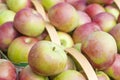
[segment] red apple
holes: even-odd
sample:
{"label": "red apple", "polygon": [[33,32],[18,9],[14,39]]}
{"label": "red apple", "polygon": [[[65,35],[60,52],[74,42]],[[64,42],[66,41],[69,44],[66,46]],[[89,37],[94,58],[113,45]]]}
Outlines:
{"label": "red apple", "polygon": [[92,21],[88,14],[86,12],[78,10],[80,11],[78,11],[79,19],[79,25],[82,25],[88,23]]}
{"label": "red apple", "polygon": [[41,0],[41,2],[43,6],[45,9],[46,10],[48,11],[50,8],[57,4],[61,2],[64,2],[64,0]]}
{"label": "red apple", "polygon": [[30,8],[25,8],[21,10],[16,13],[14,21],[14,25],[17,30],[21,33],[27,36],[36,37],[38,36],[44,31],[45,27],[45,23],[42,16],[40,15],[42,14],[40,14],[36,11]]}
{"label": "red apple", "polygon": [[120,80],[120,54],[116,54],[114,62],[111,66],[108,66],[110,67],[106,69],[105,72],[111,77],[115,80]]}
{"label": "red apple", "polygon": [[86,7],[85,12],[89,14],[88,15],[92,18],[96,15],[102,12],[105,12],[105,10],[103,6],[99,4],[95,3],[91,4],[90,4]]}
{"label": "red apple", "polygon": [[31,69],[30,66],[26,66],[25,68],[21,70],[19,77],[19,80],[48,80],[48,77],[46,77],[39,75],[35,74]]}
{"label": "red apple", "polygon": [[113,36],[116,41],[118,50],[119,53],[120,51],[120,36],[119,38],[120,34],[120,24],[119,22],[116,26],[111,29],[109,33]]}
{"label": "red apple", "polygon": [[8,48],[8,52],[7,53],[8,57],[13,63],[17,64],[24,63],[28,63],[28,56],[29,52],[32,47],[38,40],[35,38],[33,38],[25,36],[21,36],[19,37],[18,37],[12,41],[12,42]]}
{"label": "red apple", "polygon": [[0,11],[0,25],[4,24],[5,22],[12,21],[14,20],[15,14],[13,11],[9,10],[4,10]]}
{"label": "red apple", "polygon": [[92,33],[92,32],[99,31],[101,30],[99,26],[95,23],[93,22],[89,22],[91,23],[87,23],[80,26],[75,29],[73,33],[73,36],[72,36],[75,43],[80,43],[86,39],[88,35]]}
{"label": "red apple", "polygon": [[105,12],[101,13],[97,14],[99,15],[94,16],[93,21],[94,22],[95,22],[100,26],[103,31],[108,32],[115,26],[117,21],[116,20],[115,18],[112,14]]}
{"label": "red apple", "polygon": [[62,72],[62,70],[63,72],[65,68],[67,63],[67,56],[64,50],[61,46],[56,44],[52,42],[43,40],[44,41],[40,41],[35,44],[31,49],[29,53],[28,60],[30,66],[33,71],[34,72],[40,75],[47,76],[53,76],[58,74]]}
{"label": "red apple", "polygon": [[98,70],[103,70],[109,67],[113,62],[115,58],[115,54],[117,53],[117,47],[115,39],[108,33],[103,31],[97,31],[92,33],[84,40],[86,41],[82,42],[82,48],[81,48],[83,53],[86,55],[94,67],[95,68],[100,69]]}
{"label": "red apple", "polygon": [[118,17],[120,13],[118,8],[112,6],[112,5],[109,5],[105,6],[106,13],[107,12],[113,15],[116,19],[117,21],[118,19]]}
{"label": "red apple", "polygon": [[0,80],[16,80],[17,77],[16,70],[15,66],[9,61],[4,59],[0,59]]}
{"label": "red apple", "polygon": [[48,12],[48,16],[49,18],[51,23],[59,30],[65,32],[70,32],[74,30],[79,24],[79,19],[78,14],[75,8],[71,5],[67,3],[63,2],[61,3],[59,3],[53,6]]}
{"label": "red apple", "polygon": [[75,70],[68,70],[66,71],[65,71],[56,76],[53,80],[87,80],[81,73]]}
{"label": "red apple", "polygon": [[0,49],[3,51],[7,51],[8,48],[12,41],[17,37],[18,37],[19,33],[15,30],[13,26],[13,22],[7,22],[3,24],[0,26],[0,36],[1,34],[0,39]]}
{"label": "red apple", "polygon": [[8,6],[10,10],[17,12],[22,9],[27,7],[31,7],[31,1],[29,0],[6,0],[7,6]]}

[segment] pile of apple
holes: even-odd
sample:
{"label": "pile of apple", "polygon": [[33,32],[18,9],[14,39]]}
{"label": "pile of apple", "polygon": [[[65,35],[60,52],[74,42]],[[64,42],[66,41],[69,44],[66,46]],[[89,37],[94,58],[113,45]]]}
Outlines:
{"label": "pile of apple", "polygon": [[[64,50],[67,48],[74,48],[77,50],[87,58],[94,69],[99,80],[120,80],[120,23],[120,11],[118,7],[114,2],[114,0],[36,0],[38,4],[42,4],[49,20],[47,22],[44,18],[40,12],[36,10],[35,6],[32,2],[32,0],[0,0],[0,50],[1,55],[0,64],[0,80],[88,80],[83,70],[76,60]],[[51,41],[49,34],[46,29],[47,24],[53,25],[57,32],[61,45],[55,43]]]}

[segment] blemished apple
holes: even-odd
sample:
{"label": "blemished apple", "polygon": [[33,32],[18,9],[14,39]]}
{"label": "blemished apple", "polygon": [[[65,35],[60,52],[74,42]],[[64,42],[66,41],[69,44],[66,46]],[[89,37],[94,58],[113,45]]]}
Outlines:
{"label": "blemished apple", "polygon": [[5,59],[0,59],[0,80],[16,80],[17,77],[16,70],[15,66],[9,61]]}
{"label": "blemished apple", "polygon": [[58,3],[63,2],[65,1],[63,0],[41,0],[41,3],[45,9],[46,10],[48,11],[49,9]]}
{"label": "blemished apple", "polygon": [[83,53],[86,55],[93,66],[95,68],[100,69],[98,70],[103,70],[109,67],[113,62],[115,58],[115,54],[117,54],[117,47],[115,39],[108,33],[103,31],[97,31],[92,33],[85,39],[86,40],[82,42],[82,48],[81,48]]}
{"label": "blemished apple", "polygon": [[96,3],[105,5],[109,5],[113,3],[115,1],[113,0],[87,0],[88,3]]}
{"label": "blemished apple", "polygon": [[18,31],[24,35],[33,37],[37,37],[38,36],[44,31],[45,27],[45,23],[42,16],[40,15],[42,14],[40,14],[36,11],[30,8],[25,8],[21,10],[16,13],[14,20],[14,26]]}
{"label": "blemished apple", "polygon": [[48,77],[45,77],[34,73],[30,67],[29,65],[25,67],[20,71],[19,78],[19,80],[48,80]]}
{"label": "blemished apple", "polygon": [[22,9],[27,7],[31,7],[31,5],[32,5],[30,0],[6,0],[6,3],[9,9],[15,12],[17,12]]}
{"label": "blemished apple", "polygon": [[[57,33],[60,40],[61,44],[64,48],[69,48],[73,46],[74,44],[72,37],[70,36],[71,35],[65,32],[58,31]],[[46,40],[50,40],[50,37],[48,36],[47,35]]]}
{"label": "blemished apple", "polygon": [[62,46],[56,44],[50,41],[47,41],[43,40],[38,42],[31,48],[31,49],[29,53],[28,60],[28,62],[30,66],[34,73],[35,72],[37,74],[45,76],[53,76],[58,74],[62,72],[62,70],[63,72],[65,68],[67,63],[67,55],[63,48],[62,47]]}
{"label": "blemished apple", "polygon": [[8,9],[5,3],[0,3],[0,12],[3,10],[7,10]]}
{"label": "blemished apple", "polygon": [[63,72],[56,76],[53,80],[87,80],[81,73],[75,70],[67,70]]}
{"label": "blemished apple", "polygon": [[5,23],[0,26],[0,36],[1,34],[0,39],[0,50],[5,51],[7,51],[8,48],[11,43],[15,38],[19,36],[19,34],[15,29],[13,26],[14,26],[13,23],[14,22],[7,22]]}
{"label": "blemished apple", "polygon": [[4,24],[6,22],[10,21],[14,21],[14,18],[16,13],[10,10],[2,10],[0,13],[0,25]]}
{"label": "blemished apple", "polygon": [[91,23],[87,23],[77,27],[74,31],[72,35],[74,43],[80,43],[85,40],[87,36],[93,32],[97,31],[101,31],[100,26],[93,22],[89,22]]}
{"label": "blemished apple", "polygon": [[105,12],[101,13],[100,13],[95,16],[94,15],[93,22],[94,22],[98,24],[103,31],[108,32],[115,26],[117,21],[116,20],[115,18],[112,14]]}
{"label": "blemished apple", "polygon": [[115,59],[112,65],[110,66],[105,70],[106,74],[107,74],[115,80],[120,80],[120,54],[116,54]]}
{"label": "blemished apple", "polygon": [[79,24],[79,19],[77,11],[73,6],[67,3],[63,2],[61,3],[59,3],[53,6],[48,12],[48,16],[50,20],[50,21],[56,28],[57,29],[64,32],[70,32],[74,30]]}
{"label": "blemished apple", "polygon": [[111,29],[109,33],[113,36],[116,41],[118,50],[119,53],[120,51],[120,37],[119,39],[120,33],[120,24],[119,22],[116,26]]}
{"label": "blemished apple", "polygon": [[25,36],[22,36],[18,37],[12,41],[9,47],[8,48],[8,52],[7,53],[8,57],[13,63],[17,64],[24,63],[28,63],[28,56],[29,52],[32,47],[38,40],[35,38]]}
{"label": "blemished apple", "polygon": [[118,8],[111,6],[113,5],[107,5],[109,6],[105,6],[105,8],[106,12],[107,12],[113,15],[116,19],[117,20],[119,16],[120,12],[119,12]]}
{"label": "blemished apple", "polygon": [[85,12],[92,18],[96,15],[102,12],[105,12],[105,10],[103,6],[99,4],[95,3],[91,4],[90,4],[86,7]]}
{"label": "blemished apple", "polygon": [[104,72],[102,71],[96,71],[96,74],[98,78],[98,80],[110,80],[109,76]]}
{"label": "blemished apple", "polygon": [[92,22],[91,18],[86,12],[82,11],[78,10],[80,11],[77,11],[79,16],[79,26],[87,23]]}

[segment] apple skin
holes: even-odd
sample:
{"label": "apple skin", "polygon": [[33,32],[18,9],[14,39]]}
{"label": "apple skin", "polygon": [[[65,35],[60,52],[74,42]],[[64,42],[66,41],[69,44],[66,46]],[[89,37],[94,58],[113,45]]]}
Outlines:
{"label": "apple skin", "polygon": [[113,36],[116,41],[118,50],[119,53],[120,51],[120,37],[119,39],[120,33],[120,24],[119,22],[116,26],[111,29],[109,33]]}
{"label": "apple skin", "polygon": [[19,37],[18,37],[12,41],[12,42],[8,48],[8,52],[7,53],[8,57],[13,63],[17,64],[24,63],[28,63],[28,56],[29,52],[32,47],[38,40],[35,38],[33,38],[25,36],[21,36]]}
{"label": "apple skin", "polygon": [[91,19],[90,17],[86,12],[82,11],[78,10],[80,11],[77,11],[79,16],[79,26],[93,21]]}
{"label": "apple skin", "polygon": [[92,18],[96,15],[102,12],[105,12],[105,10],[103,6],[99,4],[95,3],[91,4],[90,4],[86,7],[85,12]]}
{"label": "apple skin", "polygon": [[64,0],[41,0],[41,2],[43,6],[45,9],[46,10],[48,11],[50,8],[57,4],[61,2],[64,2]]}
{"label": "apple skin", "polygon": [[118,8],[112,6],[112,5],[109,5],[105,6],[106,13],[107,12],[113,15],[116,19],[117,21],[120,13],[118,9]]}
{"label": "apple skin", "polygon": [[56,76],[53,80],[87,80],[81,73],[75,70],[68,70],[66,71],[65,71]]}
{"label": "apple skin", "polygon": [[79,43],[75,43],[73,46],[73,48],[74,48],[80,52],[81,52],[81,45],[83,44]]}
{"label": "apple skin", "polygon": [[[27,7],[31,7],[31,5],[32,5],[30,0],[6,0],[6,3],[9,9],[15,12],[17,12],[22,9]],[[15,7],[15,5],[16,5],[16,6]]]}
{"label": "apple skin", "polygon": [[48,80],[48,77],[41,76],[34,73],[30,67],[29,65],[25,67],[23,68],[25,69],[22,69],[19,75],[19,80]]}
{"label": "apple skin", "polygon": [[86,55],[93,66],[95,68],[100,69],[98,70],[103,70],[109,67],[113,62],[115,58],[115,54],[117,53],[117,47],[115,39],[108,33],[103,31],[97,31],[92,33],[84,40],[86,41],[82,42],[82,48],[81,48],[83,53]]}
{"label": "apple skin", "polygon": [[33,37],[37,37],[38,36],[44,31],[45,27],[45,23],[42,16],[40,15],[42,14],[40,14],[36,11],[30,8],[25,8],[21,10],[16,13],[14,21],[14,25],[17,30],[24,35]]}
{"label": "apple skin", "polygon": [[13,22],[7,22],[3,24],[0,26],[0,35],[1,33],[0,40],[0,49],[3,51],[7,51],[8,48],[10,44],[15,38],[19,36],[19,33],[15,30],[13,26]]}
{"label": "apple skin", "polygon": [[120,80],[120,54],[116,54],[115,59],[112,65],[110,66],[105,70],[106,74],[107,74],[115,80]]}
{"label": "apple skin", "polygon": [[4,24],[6,22],[10,21],[14,21],[15,14],[16,13],[10,10],[2,10],[0,13],[0,25]]}
{"label": "apple skin", "polygon": [[[57,31],[58,36],[60,40],[61,44],[64,48],[69,48],[73,46],[74,44],[73,40],[70,34],[66,33],[67,32]],[[45,39],[46,40],[50,40],[49,34]]]}
{"label": "apple skin", "polygon": [[58,74],[63,71],[64,71],[65,68],[67,63],[67,57],[66,53],[65,53],[63,48],[61,46],[49,41],[42,40],[42,41],[37,42],[31,49],[28,57],[28,61],[30,66],[34,73],[35,72],[37,74],[45,76],[53,76]]}
{"label": "apple skin", "polygon": [[97,14],[99,15],[94,16],[93,21],[94,22],[98,24],[100,26],[103,31],[108,32],[115,26],[117,21],[116,20],[115,18],[112,14],[105,12],[101,13]]}
{"label": "apple skin", "polygon": [[16,70],[15,66],[9,61],[5,59],[0,59],[0,80],[16,80],[17,77]]}
{"label": "apple skin", "polygon": [[104,72],[102,71],[97,71],[96,74],[98,78],[98,80],[110,80],[109,76]]}
{"label": "apple skin", "polygon": [[75,8],[71,5],[67,3],[63,2],[61,3],[59,3],[53,6],[48,12],[48,16],[50,20],[51,23],[60,31],[66,32],[70,32],[74,30],[79,24],[79,19],[78,14]]}
{"label": "apple skin", "polygon": [[93,32],[98,31],[100,31],[101,30],[99,26],[95,23],[93,22],[89,22],[91,23],[87,23],[80,26],[75,29],[72,36],[73,38],[74,43],[80,43],[85,40],[87,36]]}

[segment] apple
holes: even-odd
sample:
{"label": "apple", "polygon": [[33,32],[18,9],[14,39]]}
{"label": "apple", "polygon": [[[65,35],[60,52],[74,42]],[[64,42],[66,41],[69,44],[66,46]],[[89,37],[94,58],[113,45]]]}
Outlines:
{"label": "apple", "polygon": [[0,25],[4,24],[5,22],[12,21],[14,20],[15,14],[13,11],[9,10],[4,10],[0,11]]}
{"label": "apple", "polygon": [[41,3],[45,9],[46,10],[48,11],[49,9],[58,3],[63,2],[65,1],[63,0],[41,0]]}
{"label": "apple", "polygon": [[35,38],[33,38],[25,36],[22,36],[18,37],[12,41],[12,42],[8,48],[8,52],[7,53],[8,58],[15,64],[26,63],[28,63],[28,56],[29,52],[32,47],[38,40]]}
{"label": "apple", "polygon": [[103,31],[97,31],[92,33],[85,39],[86,40],[82,42],[82,47],[81,47],[83,54],[85,54],[88,58],[89,62],[90,61],[94,68],[96,68],[100,70],[103,70],[109,67],[113,62],[115,58],[115,54],[117,53],[117,47],[115,39],[108,33]]}
{"label": "apple", "polygon": [[53,80],[87,80],[81,73],[75,70],[68,70],[66,71],[65,71],[56,76]]}
{"label": "apple", "polygon": [[44,76],[53,76],[58,74],[62,72],[62,70],[63,72],[65,68],[67,63],[67,56],[63,48],[61,47],[63,46],[58,45],[53,42],[48,41],[44,40],[37,42],[31,49],[29,53],[28,60],[28,62],[30,66],[34,73],[35,72],[37,74]]}
{"label": "apple", "polygon": [[77,49],[80,53],[81,51],[81,45],[83,44],[79,43],[75,43],[73,46],[73,48]]}
{"label": "apple", "polygon": [[8,48],[11,43],[15,38],[19,36],[19,33],[15,30],[13,26],[14,26],[13,23],[14,22],[7,22],[3,24],[0,26],[0,36],[1,34],[0,39],[0,50],[5,51],[7,51]]}
{"label": "apple", "polygon": [[118,17],[120,13],[119,10],[111,5],[107,5],[109,6],[105,6],[106,13],[107,12],[111,14],[116,18],[117,21],[118,19]]}
{"label": "apple", "polygon": [[107,74],[105,72],[101,71],[97,71],[96,74],[98,78],[98,80],[111,80]]}
{"label": "apple", "polygon": [[89,16],[86,12],[82,11],[78,10],[80,11],[77,11],[79,16],[79,26],[93,21],[91,19]]}
{"label": "apple", "polygon": [[[73,46],[74,44],[72,37],[70,36],[71,35],[65,32],[59,31],[57,33],[60,40],[61,44],[64,48],[69,48]],[[49,34],[45,39],[46,40],[50,40]]]}
{"label": "apple", "polygon": [[78,14],[75,8],[71,5],[67,3],[63,2],[61,3],[59,3],[53,6],[48,12],[48,16],[50,20],[50,21],[56,28],[57,29],[64,32],[70,32],[74,30],[79,24],[79,19]]}
{"label": "apple", "polygon": [[3,10],[7,10],[8,9],[5,3],[0,3],[0,12]]}
{"label": "apple", "polygon": [[15,66],[9,61],[5,59],[0,59],[0,80],[16,80],[17,77],[16,70]]}
{"label": "apple", "polygon": [[92,18],[96,15],[102,12],[105,12],[105,10],[103,6],[99,4],[95,3],[91,3],[93,4],[90,4],[86,7],[85,12]]}
{"label": "apple", "polygon": [[98,24],[100,26],[103,31],[108,32],[115,26],[117,21],[116,20],[115,18],[112,14],[105,12],[101,13],[97,14],[99,15],[94,16],[93,21],[94,22]]}
{"label": "apple", "polygon": [[87,0],[88,3],[96,3],[100,4],[109,5],[113,3],[115,1],[113,0]]}
{"label": "apple", "polygon": [[106,74],[107,74],[115,80],[120,80],[120,54],[116,54],[115,59],[112,65],[110,66],[105,70]]}
{"label": "apple", "polygon": [[120,37],[119,39],[120,33],[120,24],[119,22],[116,26],[111,29],[109,33],[113,36],[116,41],[118,50],[119,53],[120,51]]}
{"label": "apple", "polygon": [[48,77],[45,77],[34,73],[30,67],[29,65],[25,67],[20,71],[19,80],[48,80]]}
{"label": "apple", "polygon": [[15,12],[17,12],[22,9],[27,7],[31,7],[31,1],[29,0],[6,0],[6,3],[9,9]]}
{"label": "apple", "polygon": [[33,37],[37,37],[37,36],[41,35],[42,31],[43,32],[45,28],[45,21],[44,21],[42,16],[40,15],[42,14],[40,14],[36,11],[30,8],[25,8],[21,10],[16,13],[14,20],[14,26],[18,31],[24,35]]}
{"label": "apple", "polygon": [[100,31],[101,30],[99,26],[95,23],[94,22],[90,22],[88,23],[87,23],[77,27],[73,32],[72,36],[74,41],[74,43],[80,43],[85,40],[87,36],[93,32],[98,31]]}

